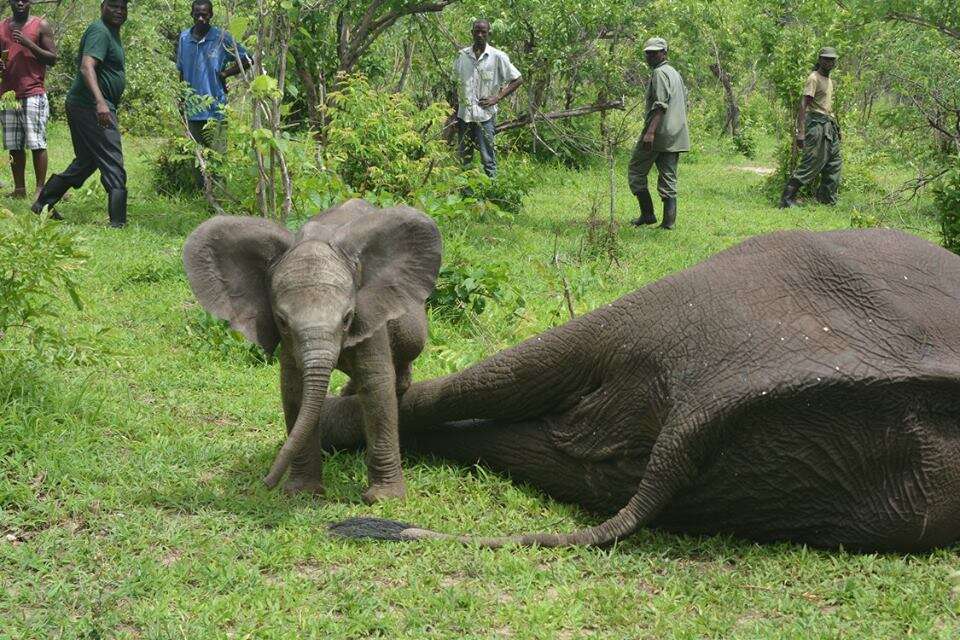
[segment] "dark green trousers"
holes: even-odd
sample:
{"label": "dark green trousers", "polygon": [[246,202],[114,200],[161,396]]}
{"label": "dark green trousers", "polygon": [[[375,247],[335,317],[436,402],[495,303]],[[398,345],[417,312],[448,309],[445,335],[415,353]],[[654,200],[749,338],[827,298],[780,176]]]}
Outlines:
{"label": "dark green trousers", "polygon": [[819,175],[820,182],[816,197],[822,203],[835,204],[840,183],[842,163],[841,154],[840,132],[834,120],[820,114],[807,114],[805,122],[805,134],[802,158],[793,175],[793,179],[803,185],[811,184]]}
{"label": "dark green trousers", "polygon": [[644,149],[641,138],[634,148],[628,167],[628,184],[632,193],[636,195],[643,191],[648,190],[648,174],[655,163],[658,171],[657,191],[662,199],[677,198],[677,173],[679,157],[679,152],[656,151]]}

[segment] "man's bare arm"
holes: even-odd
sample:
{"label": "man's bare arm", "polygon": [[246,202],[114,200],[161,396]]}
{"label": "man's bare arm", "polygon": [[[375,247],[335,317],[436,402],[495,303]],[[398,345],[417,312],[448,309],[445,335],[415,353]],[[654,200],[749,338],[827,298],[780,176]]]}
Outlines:
{"label": "man's bare arm", "polygon": [[795,137],[797,146],[802,148],[804,144],[805,134],[805,117],[808,109],[813,100],[813,97],[808,95],[804,95],[801,100],[800,107],[798,112]]}
{"label": "man's bare arm", "polygon": [[502,88],[495,96],[481,98],[477,101],[480,107],[488,108],[495,105],[515,91],[523,82],[523,78],[521,77],[510,82]]}
{"label": "man's bare arm", "polygon": [[97,79],[96,72],[96,68],[100,61],[93,57],[88,55],[83,55],[80,66],[81,75],[95,102],[98,122],[104,128],[112,126],[113,122],[111,113],[108,105],[100,89]]}
{"label": "man's bare arm", "polygon": [[57,49],[50,24],[43,18],[40,25],[38,42],[34,42],[23,35],[22,31],[18,29],[13,31],[12,35],[14,40],[32,52],[35,57],[43,64],[47,66],[53,66],[58,60],[58,56]]}
{"label": "man's bare arm", "polygon": [[661,105],[654,108],[649,125],[644,133],[642,140],[644,147],[649,150],[652,149],[654,140],[665,110]]}

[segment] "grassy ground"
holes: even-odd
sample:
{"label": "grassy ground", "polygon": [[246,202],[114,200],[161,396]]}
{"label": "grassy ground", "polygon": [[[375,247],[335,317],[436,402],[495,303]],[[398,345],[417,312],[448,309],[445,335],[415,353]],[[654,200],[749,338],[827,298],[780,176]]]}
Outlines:
{"label": "grassy ground", "polygon": [[[477,549],[445,543],[359,544],[329,539],[324,523],[355,515],[379,515],[451,532],[496,533],[576,529],[598,519],[481,469],[463,470],[435,460],[405,459],[410,498],[404,503],[366,507],[358,500],[365,474],[359,454],[337,453],[325,468],[328,499],[296,498],[264,490],[259,482],[283,437],[276,364],[259,364],[244,347],[204,321],[184,280],[179,254],[185,236],[206,215],[199,203],[170,201],[151,195],[145,158],[151,141],[126,140],[133,195],[127,230],[105,228],[104,196],[94,181],[90,193],[79,192],[61,209],[91,255],[79,286],[86,308],[64,312],[71,333],[96,345],[96,356],[60,370],[9,364],[0,387],[0,638],[817,638],[957,638],[960,607],[951,594],[948,576],[958,565],[956,550],[904,557],[825,552],[787,544],[760,546],[723,537],[702,538],[643,531],[613,549]],[[839,207],[776,211],[759,194],[761,159],[749,162],[721,152],[700,153],[682,163],[679,226],[674,233],[625,226],[607,238],[587,222],[591,209],[606,217],[608,177],[603,167],[581,172],[544,168],[522,212],[512,220],[445,224],[446,263],[483,267],[502,295],[482,313],[456,322],[434,319],[430,346],[415,366],[418,379],[451,371],[568,318],[568,302],[578,314],[757,233],[785,228],[844,228],[867,197],[845,196]],[[924,205],[882,212],[884,222],[934,239],[935,227]],[[636,213],[618,166],[616,216],[622,222]],[[65,166],[65,131],[56,127],[52,169]],[[24,212],[23,203],[3,203]]]}

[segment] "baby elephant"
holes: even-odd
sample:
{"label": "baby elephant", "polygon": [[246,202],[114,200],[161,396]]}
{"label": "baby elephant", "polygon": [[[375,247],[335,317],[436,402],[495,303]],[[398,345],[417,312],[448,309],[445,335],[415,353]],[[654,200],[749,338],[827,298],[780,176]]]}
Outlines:
{"label": "baby elephant", "polygon": [[272,489],[291,466],[286,492],[323,492],[319,444],[312,436],[326,396],[331,369],[338,368],[351,378],[342,394],[355,395],[361,408],[369,485],[362,498],[368,503],[406,495],[399,454],[397,417],[398,399],[411,383],[411,362],[421,353],[428,333],[424,303],[434,286],[441,259],[441,238],[434,220],[409,207],[378,209],[356,198],[310,219],[297,234],[263,218],[219,216],[202,223],[184,244],[184,263],[191,288],[202,306],[271,354],[281,342],[281,392],[288,436],[264,482]]}

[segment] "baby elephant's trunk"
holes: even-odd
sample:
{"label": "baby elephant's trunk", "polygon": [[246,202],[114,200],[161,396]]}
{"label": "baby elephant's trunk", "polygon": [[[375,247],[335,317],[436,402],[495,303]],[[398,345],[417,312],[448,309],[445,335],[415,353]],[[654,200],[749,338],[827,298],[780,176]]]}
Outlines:
{"label": "baby elephant's trunk", "polygon": [[284,444],[275,459],[270,471],[263,481],[268,488],[274,488],[283,476],[295,457],[305,448],[318,422],[326,395],[331,371],[337,361],[338,354],[328,349],[306,352],[303,361],[303,373],[302,400],[297,419]]}

